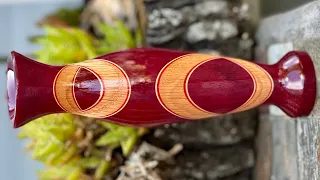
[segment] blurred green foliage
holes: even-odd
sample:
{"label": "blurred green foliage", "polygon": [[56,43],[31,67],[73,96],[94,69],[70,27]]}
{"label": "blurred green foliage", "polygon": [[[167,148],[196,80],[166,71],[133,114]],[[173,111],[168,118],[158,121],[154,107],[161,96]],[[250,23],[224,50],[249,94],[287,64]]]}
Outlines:
{"label": "blurred green foliage", "polygon": [[122,22],[117,22],[117,26],[109,26],[105,24],[99,24],[99,31],[103,33],[104,38],[100,39],[96,38],[85,32],[77,28],[71,27],[67,28],[59,27],[54,27],[46,25],[43,27],[46,32],[46,35],[34,38],[32,41],[42,46],[42,48],[34,53],[37,59],[43,63],[58,64],[66,64],[79,62],[84,60],[93,58],[99,55],[125,49],[132,48],[136,47],[140,45],[141,37],[139,31],[134,35],[128,30]]}
{"label": "blurred green foliage", "polygon": [[[145,129],[139,129],[122,126],[94,119],[86,119],[87,125],[94,124],[104,129],[103,134],[95,133],[89,141],[92,154],[86,156],[79,146],[81,142],[85,141],[88,136],[79,136],[79,130],[88,131],[81,134],[89,135],[89,131],[95,131],[95,129],[88,130],[76,123],[75,115],[67,114],[53,114],[42,117],[29,123],[23,127],[19,137],[32,139],[28,148],[32,153],[33,158],[42,162],[48,167],[44,170],[39,172],[39,178],[43,180],[62,179],[71,180],[88,179],[88,175],[92,179],[102,179],[107,173],[112,166],[112,159],[104,158],[106,152],[112,152],[116,148],[121,147],[123,156],[128,156],[140,136],[146,133]],[[128,31],[123,23],[118,22],[116,26],[110,26],[103,24],[99,25],[99,31],[103,32],[104,38],[99,39],[82,30],[75,27],[55,27],[48,25],[43,26],[46,33],[42,36],[31,39],[33,42],[41,45],[41,49],[34,53],[36,59],[40,62],[55,65],[61,65],[79,62],[96,57],[98,55],[135,47],[139,45],[141,38],[139,33],[133,35]],[[94,174],[87,174],[87,169],[94,170]]]}
{"label": "blurred green foliage", "polygon": [[62,8],[60,9],[51,16],[55,16],[53,17],[60,19],[68,24],[69,26],[76,27],[80,24],[80,16],[82,12],[83,8],[67,9],[69,8]]}

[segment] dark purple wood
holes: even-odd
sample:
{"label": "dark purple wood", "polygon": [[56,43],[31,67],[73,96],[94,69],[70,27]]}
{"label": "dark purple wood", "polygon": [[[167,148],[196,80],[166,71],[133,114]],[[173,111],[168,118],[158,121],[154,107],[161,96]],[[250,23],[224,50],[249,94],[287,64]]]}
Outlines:
{"label": "dark purple wood", "polygon": [[[161,94],[161,98],[157,98],[156,91],[160,89],[156,84],[157,77],[162,76],[162,69],[171,61],[178,57],[191,54],[191,52],[148,48],[139,48],[116,52],[100,56],[94,59],[104,59],[112,62],[121,67],[128,77],[131,85],[129,100],[118,113],[104,119],[118,124],[149,127],[171,123],[183,122],[193,120],[192,118],[185,118],[166,109],[163,102],[166,95]],[[230,61],[225,57],[219,57],[212,61],[205,62],[188,73],[190,77],[185,87],[185,93],[181,94],[181,98],[187,98],[190,104],[194,104],[195,111],[207,111],[220,114],[229,113],[247,102],[259,89],[254,88],[255,81],[260,78],[252,75],[240,65]],[[53,87],[56,76],[64,66],[52,66],[40,63],[13,51],[8,59],[7,80],[7,89],[8,111],[14,127],[17,128],[37,118],[49,114],[66,112],[57,104]],[[316,94],[316,80],[314,68],[310,57],[304,52],[290,52],[275,65],[268,65],[258,64],[262,69],[256,71],[267,71],[271,77],[261,81],[267,84],[272,80],[273,86],[271,94],[261,105],[275,104],[291,117],[304,116],[308,115],[314,106]],[[74,97],[80,109],[85,110],[94,104],[100,97],[103,88],[108,94],[108,85],[101,86],[100,77],[85,69],[80,68],[74,78],[74,84],[66,84],[66,86],[73,86]],[[173,82],[182,77],[172,77]],[[184,67],[180,66],[176,71],[182,71]],[[179,97],[172,102],[179,102]],[[189,93],[189,98],[184,95]]]}
{"label": "dark purple wood", "polygon": [[[190,95],[194,102],[204,109],[213,112],[223,114],[231,111],[235,109],[245,103],[250,97],[254,89],[253,81],[249,74],[241,67],[229,61],[222,59],[217,59],[219,60],[210,61],[203,64],[196,69],[191,76],[189,82],[188,87]],[[208,72],[210,73],[203,73]]]}
{"label": "dark purple wood", "polygon": [[89,71],[83,68],[81,68],[78,73],[75,79],[74,92],[75,97],[81,109],[86,110],[84,109],[90,108],[90,106],[96,102],[99,98],[102,88],[96,76]]}

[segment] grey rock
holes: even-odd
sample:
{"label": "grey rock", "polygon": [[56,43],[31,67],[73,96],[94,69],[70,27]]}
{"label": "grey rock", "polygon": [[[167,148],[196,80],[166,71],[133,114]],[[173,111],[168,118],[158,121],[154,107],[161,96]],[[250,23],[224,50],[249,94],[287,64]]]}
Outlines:
{"label": "grey rock", "polygon": [[217,56],[221,55],[222,54],[218,51],[209,49],[204,49],[200,50],[197,52],[205,54],[209,54]]}
{"label": "grey rock", "polygon": [[[249,37],[247,42],[252,41],[251,34],[253,34],[252,27],[249,19],[244,18],[248,12],[248,5],[244,3],[239,3],[220,0],[208,0],[206,1],[203,0],[199,1],[184,1],[183,5],[178,7],[168,6],[164,3],[170,1],[154,1],[147,3],[148,27],[146,33],[146,40],[148,45],[158,47],[166,47],[168,46],[174,48],[174,45],[178,45],[176,49],[189,50],[201,50],[201,48],[210,49],[217,51],[216,47],[222,47],[228,44],[223,41],[239,37],[239,34],[248,33]],[[206,41],[214,41],[214,46],[197,47],[197,43],[203,42],[210,43]],[[243,44],[235,43],[241,48]],[[177,0],[171,2],[175,4]],[[246,49],[244,53],[248,53]]]}
{"label": "grey rock", "polygon": [[150,30],[146,33],[148,34],[147,43],[155,46],[160,45],[164,45],[162,44],[167,43],[172,40],[173,40],[182,34],[183,34],[184,30],[183,28],[178,28],[176,29],[171,31],[166,29],[164,29],[161,31],[156,31]]}
{"label": "grey rock", "polygon": [[[201,151],[184,151],[177,156],[175,162],[173,166],[168,166],[162,170],[162,177],[169,180],[174,179],[184,180],[188,179],[195,180],[216,180],[222,178],[232,179],[230,178],[237,173],[253,167],[254,163],[254,154],[252,149],[248,146],[239,145],[237,146],[221,149],[208,149]],[[244,179],[249,179],[248,174],[246,174]]]}
{"label": "grey rock", "polygon": [[197,0],[144,0],[145,4],[149,7],[152,6],[168,8],[175,8],[175,9],[183,7],[190,5],[194,5],[195,3],[200,2]]}
{"label": "grey rock", "polygon": [[220,29],[219,30],[219,34],[222,39],[228,39],[237,35],[238,33],[237,24],[235,22],[227,20],[222,20],[224,21],[221,21]]}
{"label": "grey rock", "polygon": [[219,40],[208,42],[210,41],[205,41],[197,43],[192,44],[188,44],[187,48],[193,49],[194,51],[203,52],[201,51],[207,52],[211,51],[216,52],[223,56],[228,56],[235,57],[247,60],[252,60],[252,49],[254,41],[250,39],[245,40],[240,38],[230,38],[232,39],[223,40]]}
{"label": "grey rock", "polygon": [[200,51],[204,49],[212,49],[220,53],[220,55],[235,57],[247,60],[251,60],[252,58],[252,53],[253,41],[251,38],[247,39],[237,38],[233,38],[229,39],[223,40],[218,40],[210,42],[206,41],[198,43],[192,44],[192,48],[197,49],[195,50]]}
{"label": "grey rock", "polygon": [[152,11],[148,17],[148,27],[154,29],[163,27],[169,24],[174,27],[176,27],[180,25],[182,21],[183,17],[181,12],[176,10],[167,8],[162,8],[164,9],[156,9]]}
{"label": "grey rock", "polygon": [[251,169],[247,169],[240,172],[232,176],[231,176],[224,178],[219,178],[219,180],[250,180],[254,179],[252,177],[252,169],[250,168]]}
{"label": "grey rock", "polygon": [[162,14],[166,19],[172,26],[176,27],[180,25],[183,19],[182,13],[178,11],[176,11],[172,9],[171,9],[163,8],[165,9],[161,9],[160,11]]}
{"label": "grey rock", "polygon": [[182,143],[185,148],[192,149],[199,149],[208,147],[212,147],[222,145],[228,145],[238,143],[243,140],[249,139],[254,136],[256,121],[256,112],[252,110],[253,111],[239,113],[232,115],[227,115],[219,117],[209,119],[201,121],[187,122],[188,123],[175,124],[167,127],[155,128],[154,135],[150,137],[149,141],[157,144],[160,146],[166,146],[170,147],[177,143]]}
{"label": "grey rock", "polygon": [[173,39],[182,34],[185,30],[184,31],[183,21],[183,17],[184,17],[181,12],[176,10],[167,8],[162,8],[164,9],[155,9],[149,14],[148,19],[148,24],[147,39],[148,43],[153,44],[161,44],[169,41]]}
{"label": "grey rock", "polygon": [[181,11],[183,14],[185,18],[187,23],[190,24],[194,22],[200,18],[197,16],[198,15],[194,13],[194,7],[192,6],[186,6],[182,8]]}
{"label": "grey rock", "polygon": [[195,7],[195,11],[198,15],[206,17],[205,16],[213,15],[226,16],[227,16],[228,12],[228,5],[227,1],[221,0],[214,0],[212,1],[204,1],[196,4]]}
{"label": "grey rock", "polygon": [[211,41],[215,40],[219,38],[223,40],[228,39],[234,37],[238,34],[237,24],[234,22],[230,20],[216,20],[214,21],[201,21],[193,24],[189,27],[187,32],[186,33],[186,38],[187,42],[191,43],[195,43],[206,40]]}
{"label": "grey rock", "polygon": [[[178,35],[178,37],[172,39],[172,40],[165,42],[161,43],[157,43],[157,38],[161,38],[159,37],[154,37],[156,38],[149,37],[150,39],[146,42],[148,42],[150,47],[154,47],[170,49],[177,50],[184,50],[188,49],[186,42]],[[153,42],[155,43],[152,43]]]}
{"label": "grey rock", "polygon": [[189,27],[187,32],[186,35],[186,40],[190,43],[196,43],[200,41],[207,40],[215,40],[217,37],[217,29],[220,27],[217,27],[218,23],[217,21],[212,23],[199,22],[195,23]]}
{"label": "grey rock", "polygon": [[239,6],[235,6],[232,8],[232,12],[234,16],[236,16],[238,20],[250,20],[249,8],[249,4],[247,3],[243,3]]}

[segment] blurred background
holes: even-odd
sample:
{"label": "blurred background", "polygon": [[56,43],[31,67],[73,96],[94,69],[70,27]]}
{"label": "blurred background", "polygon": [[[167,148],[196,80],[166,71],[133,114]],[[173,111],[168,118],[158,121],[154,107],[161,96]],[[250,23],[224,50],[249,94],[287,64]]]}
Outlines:
{"label": "blurred background", "polygon": [[[26,145],[26,141],[18,139],[18,130],[13,129],[8,117],[6,106],[4,99],[6,83],[5,85],[5,74],[6,58],[12,49],[26,55],[30,55],[42,47],[38,44],[30,42],[30,37],[35,36],[44,35],[45,31],[36,24],[43,18],[49,14],[54,12],[62,8],[76,8],[84,5],[86,1],[78,0],[0,0],[0,72],[2,72],[0,76],[0,93],[3,97],[0,103],[0,115],[1,119],[0,124],[0,175],[2,180],[32,180],[38,178],[36,172],[44,167],[43,163],[31,158],[30,153],[24,150]],[[258,21],[257,19],[288,10],[301,5],[310,1],[302,0],[248,0],[244,1],[250,5],[249,11],[252,12],[250,15],[253,20]],[[185,46],[176,45],[173,41],[162,43],[155,34],[156,28],[147,31],[147,42],[150,46],[174,48],[179,49],[190,49],[208,52],[209,49],[215,52],[217,48],[222,50],[218,53],[224,54],[228,54],[228,48],[237,48],[229,44],[211,45],[202,49],[194,48],[200,44],[192,46],[192,40]],[[166,0],[166,5],[152,6],[153,0],[146,1],[146,14],[153,12],[152,8],[158,7],[170,7],[170,2]],[[229,55],[234,55],[240,57],[251,58],[251,50],[249,54],[230,51]],[[182,138],[178,141],[189,143],[188,138]],[[205,145],[212,145],[216,146],[215,142],[210,143],[204,142]],[[148,21],[152,21],[152,17],[149,17]],[[144,23],[157,26],[149,22]],[[178,0],[172,3],[179,4]],[[174,131],[174,135],[180,132]],[[252,30],[248,30],[250,35]],[[220,142],[224,142],[221,137]],[[173,9],[180,5],[176,5]],[[226,176],[231,174],[226,173]],[[157,131],[158,133],[163,131]]]}
{"label": "blurred background", "polygon": [[[6,59],[11,50],[15,50],[24,54],[31,54],[40,46],[28,41],[29,36],[44,34],[43,30],[36,26],[37,21],[58,9],[63,8],[71,8],[78,7],[84,2],[80,0],[4,0],[0,0],[0,61],[0,71],[5,73],[6,63]],[[29,154],[24,149],[26,142],[22,140],[17,139],[18,131],[13,129],[7,113],[7,106],[4,100],[5,90],[6,85],[5,74],[1,73],[0,80],[1,86],[0,93],[2,96],[2,100],[0,106],[0,115],[1,119],[0,126],[0,169],[1,179],[14,180],[18,180],[29,179],[27,180],[37,179],[37,171],[43,168],[43,164],[37,161],[33,160]]]}

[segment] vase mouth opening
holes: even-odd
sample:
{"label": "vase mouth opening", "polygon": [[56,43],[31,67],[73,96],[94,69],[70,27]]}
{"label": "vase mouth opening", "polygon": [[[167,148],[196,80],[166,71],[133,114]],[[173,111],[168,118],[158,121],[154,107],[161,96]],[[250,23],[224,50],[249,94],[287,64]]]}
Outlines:
{"label": "vase mouth opening", "polygon": [[13,65],[14,57],[10,56],[8,58],[8,68],[6,73],[7,89],[7,102],[9,117],[14,124],[15,115],[16,111],[17,90],[17,86],[16,75]]}

